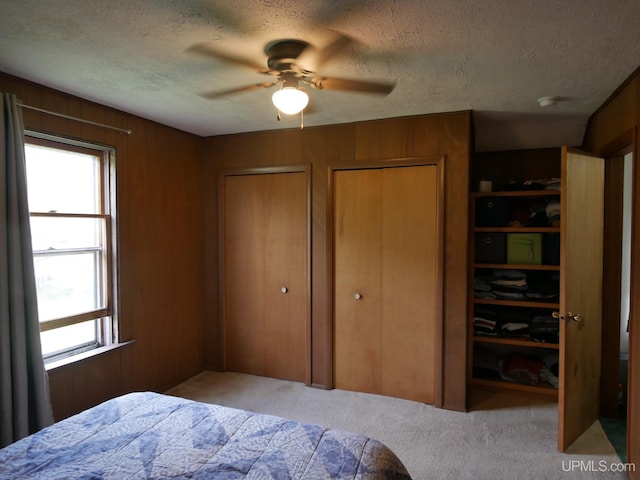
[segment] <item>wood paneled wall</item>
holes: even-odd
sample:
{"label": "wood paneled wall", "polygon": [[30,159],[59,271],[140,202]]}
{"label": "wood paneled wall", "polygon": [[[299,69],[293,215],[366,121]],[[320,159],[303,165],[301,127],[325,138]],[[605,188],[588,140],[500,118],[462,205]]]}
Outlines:
{"label": "wood paneled wall", "polygon": [[307,164],[312,168],[311,216],[312,236],[312,326],[311,385],[323,388],[332,388],[332,327],[330,261],[327,253],[331,237],[328,221],[328,174],[330,165],[366,163],[379,160],[436,155],[445,155],[445,223],[443,387],[441,406],[460,411],[466,408],[465,368],[466,334],[467,239],[469,170],[472,129],[470,111],[382,120],[330,126],[210,137],[205,142],[205,177],[206,187],[205,232],[206,240],[207,356],[208,366],[222,369],[222,325],[217,319],[218,283],[218,241],[217,178],[219,169],[230,168],[235,169]]}
{"label": "wood paneled wall", "polygon": [[439,114],[330,126],[213,137],[205,139],[1,73],[0,91],[16,94],[24,104],[134,131],[129,135],[24,109],[25,127],[114,146],[117,150],[120,307],[121,340],[134,340],[133,344],[49,372],[55,416],[58,420],[115,395],[135,390],[164,390],[208,367],[221,367],[221,324],[218,320],[218,217],[217,176],[220,168],[245,168],[308,164],[312,166],[312,344],[311,385],[331,388],[332,325],[328,248],[328,165],[444,154],[445,167],[444,356],[442,407],[463,411],[466,406],[465,365],[466,337],[467,229],[469,174],[472,124],[470,112]]}
{"label": "wood paneled wall", "polygon": [[203,139],[156,123],[0,73],[0,92],[15,93],[24,104],[134,131],[130,135],[29,110],[23,109],[26,128],[109,145],[116,148],[119,255],[120,317],[121,340],[135,340],[131,345],[49,371],[53,407],[56,419],[61,419],[113,396],[135,390],[163,391],[203,370],[205,365],[204,308],[204,244],[202,160]]}
{"label": "wood paneled wall", "polygon": [[[634,168],[632,239],[630,340],[630,353],[628,399],[628,424],[627,461],[636,465],[640,464],[640,289],[640,172],[637,167],[640,156],[640,148],[638,144],[638,130],[640,126],[640,69],[591,117],[585,137],[584,148],[589,151],[605,157],[616,155],[622,147],[632,145],[633,150]],[[630,478],[640,478],[640,471],[629,472]]]}

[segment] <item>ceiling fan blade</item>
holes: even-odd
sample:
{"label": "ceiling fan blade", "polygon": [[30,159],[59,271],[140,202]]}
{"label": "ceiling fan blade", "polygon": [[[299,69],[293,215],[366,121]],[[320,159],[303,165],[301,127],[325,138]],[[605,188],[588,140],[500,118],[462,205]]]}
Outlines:
{"label": "ceiling fan blade", "polygon": [[228,63],[245,67],[261,73],[266,73],[270,72],[264,66],[247,59],[230,55],[205,44],[199,43],[200,44],[195,44],[187,48],[186,51],[202,55],[206,57],[224,61]]}
{"label": "ceiling fan blade", "polygon": [[329,90],[337,90],[359,92],[387,95],[392,92],[395,86],[395,83],[382,82],[364,81],[331,77],[316,76],[307,80],[314,88]]}
{"label": "ceiling fan blade", "polygon": [[321,49],[318,49],[310,45],[305,48],[300,54],[296,60],[296,64],[308,71],[313,72],[317,71],[332,58],[353,44],[354,42],[351,38],[337,32],[333,32],[335,37],[325,46]]}
{"label": "ceiling fan blade", "polygon": [[209,92],[203,93],[199,95],[208,99],[215,99],[235,94],[247,92],[260,89],[269,88],[276,85],[279,82],[267,82],[243,86],[225,90]]}

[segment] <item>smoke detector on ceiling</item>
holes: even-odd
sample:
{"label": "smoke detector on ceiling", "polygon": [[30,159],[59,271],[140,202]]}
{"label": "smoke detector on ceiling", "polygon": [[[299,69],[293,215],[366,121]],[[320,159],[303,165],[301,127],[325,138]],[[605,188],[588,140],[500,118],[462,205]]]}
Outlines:
{"label": "smoke detector on ceiling", "polygon": [[540,97],[537,101],[540,107],[548,107],[555,106],[559,100],[558,97],[550,96],[546,96],[544,97]]}

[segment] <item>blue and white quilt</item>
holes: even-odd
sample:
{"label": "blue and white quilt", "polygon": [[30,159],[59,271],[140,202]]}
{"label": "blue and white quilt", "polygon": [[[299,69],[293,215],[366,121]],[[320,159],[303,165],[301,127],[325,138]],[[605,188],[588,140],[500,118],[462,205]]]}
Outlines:
{"label": "blue and white quilt", "polygon": [[411,479],[406,470],[395,454],[380,442],[365,436],[271,416],[149,392],[138,392],[116,398],[57,423],[0,450],[0,479],[112,479],[116,480],[181,478],[226,480],[237,479],[283,480],[288,479],[350,479],[367,480],[390,479]]}

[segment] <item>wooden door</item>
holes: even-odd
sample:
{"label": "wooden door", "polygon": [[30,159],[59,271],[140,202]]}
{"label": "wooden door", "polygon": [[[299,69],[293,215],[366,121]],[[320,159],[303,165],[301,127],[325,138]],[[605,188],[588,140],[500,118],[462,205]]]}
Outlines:
{"label": "wooden door", "polygon": [[335,384],[337,388],[381,394],[431,403],[435,400],[436,342],[436,325],[440,318],[439,286],[438,169],[436,165],[336,171],[334,175],[334,333],[335,348],[334,363]]}
{"label": "wooden door", "polygon": [[382,249],[381,241],[382,231],[382,170],[347,170],[335,172],[334,178],[334,376],[336,388],[379,394],[382,388],[380,374],[382,367],[382,322],[381,314],[382,304],[382,265],[381,261]]}
{"label": "wooden door", "polygon": [[438,220],[437,215],[438,197],[437,166],[390,168],[383,171],[384,178],[382,252],[382,394],[415,400],[431,404],[435,402],[435,355],[436,323],[439,319],[438,250]]}
{"label": "wooden door", "polygon": [[562,234],[561,292],[559,420],[558,445],[560,451],[565,451],[599,416],[599,405],[601,361],[603,223],[604,189],[604,160],[563,147],[562,154],[562,204],[561,221]]}
{"label": "wooden door", "polygon": [[224,177],[223,194],[223,300],[225,347],[225,368],[229,370],[296,381],[305,381],[307,361],[306,356],[308,318],[307,299],[307,180],[304,172],[250,175],[229,175]]}

